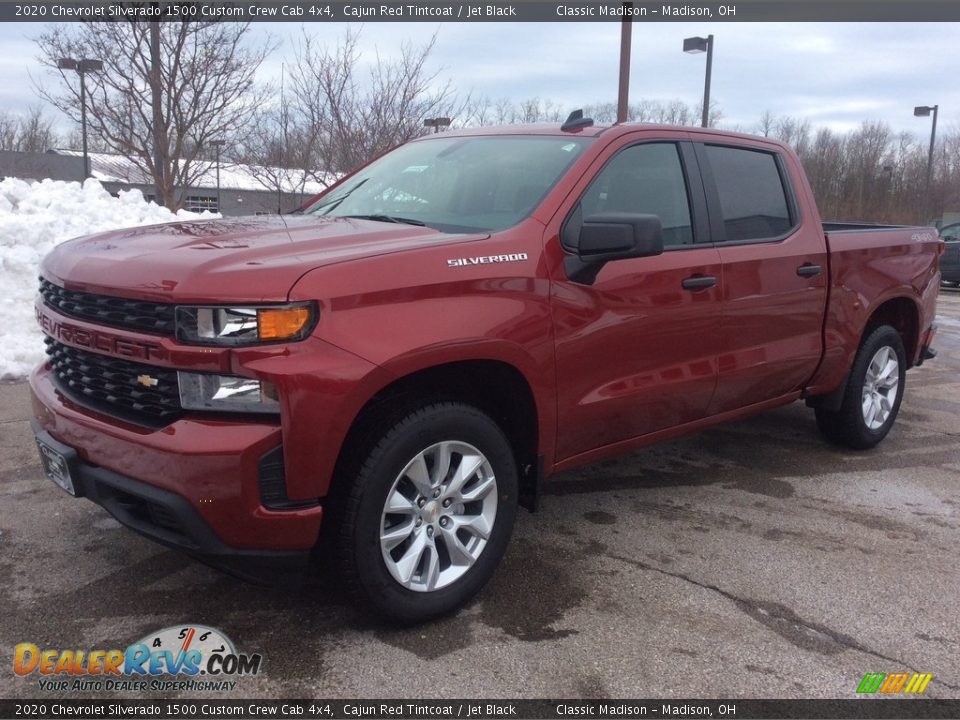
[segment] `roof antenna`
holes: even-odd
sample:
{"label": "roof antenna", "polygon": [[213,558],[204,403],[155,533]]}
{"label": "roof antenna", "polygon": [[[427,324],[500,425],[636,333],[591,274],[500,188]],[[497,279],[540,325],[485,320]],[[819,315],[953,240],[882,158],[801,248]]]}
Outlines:
{"label": "roof antenna", "polygon": [[566,132],[577,132],[585,128],[593,126],[594,122],[592,118],[584,118],[582,109],[578,109],[571,112],[567,119],[561,126],[561,131]]}

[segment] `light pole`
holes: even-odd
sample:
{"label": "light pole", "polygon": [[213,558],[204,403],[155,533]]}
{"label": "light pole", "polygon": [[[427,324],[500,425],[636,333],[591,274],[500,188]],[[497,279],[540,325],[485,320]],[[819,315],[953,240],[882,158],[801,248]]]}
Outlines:
{"label": "light pole", "polygon": [[[913,114],[917,117],[926,117],[932,115],[932,124],[927,167],[924,210],[925,214],[929,214],[931,201],[930,194],[932,179],[932,170],[938,110],[938,105],[932,106],[916,106]],[[922,217],[921,222],[927,222]]]}
{"label": "light pole", "polygon": [[225,144],[225,140],[212,140],[207,143],[215,148],[216,174],[216,186],[217,208],[217,212],[222,214],[221,201],[220,168],[220,149]]}
{"label": "light pole", "polygon": [[425,127],[432,127],[434,130],[434,134],[439,132],[440,127],[449,127],[451,123],[451,119],[448,117],[439,117],[435,118],[426,118],[423,123]]}
{"label": "light pole", "polygon": [[683,52],[693,54],[703,52],[707,52],[704,91],[701,127],[708,128],[709,120],[709,111],[714,41],[714,36],[711,34],[705,38],[701,37],[692,37],[684,39],[683,44]]}
{"label": "light pole", "polygon": [[58,68],[62,70],[74,70],[80,75],[81,122],[82,130],[82,146],[84,169],[84,179],[90,177],[90,169],[88,153],[86,107],[85,75],[89,72],[100,72],[103,68],[102,60],[90,59],[83,59],[77,60],[70,58],[60,58],[58,62]]}

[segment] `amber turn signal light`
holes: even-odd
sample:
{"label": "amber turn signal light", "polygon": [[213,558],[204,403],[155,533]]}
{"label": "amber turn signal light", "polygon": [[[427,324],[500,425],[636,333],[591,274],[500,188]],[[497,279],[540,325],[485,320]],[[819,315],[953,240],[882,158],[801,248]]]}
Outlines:
{"label": "amber turn signal light", "polygon": [[308,307],[289,307],[285,308],[269,309],[261,308],[258,312],[258,336],[261,341],[270,340],[279,340],[294,337],[300,334],[310,319],[310,312]]}

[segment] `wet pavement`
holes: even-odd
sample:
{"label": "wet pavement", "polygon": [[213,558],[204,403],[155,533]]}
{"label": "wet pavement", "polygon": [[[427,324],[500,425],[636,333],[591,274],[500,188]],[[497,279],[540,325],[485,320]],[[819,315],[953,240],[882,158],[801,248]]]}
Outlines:
{"label": "wet pavement", "polygon": [[554,478],[538,514],[521,513],[508,555],[492,581],[471,605],[454,617],[412,629],[395,629],[362,615],[321,575],[298,591],[270,590],[238,582],[126,531],[95,504],[72,499],[43,477],[30,430],[26,385],[0,385],[0,698],[43,696],[35,676],[20,678],[12,673],[13,646],[21,641],[59,649],[121,649],[152,631],[182,623],[200,623],[222,629],[241,651],[262,653],[265,670],[218,697],[592,697],[851,697],[865,672],[933,672],[927,697],[960,697],[960,366],[960,291],[941,292],[937,360],[910,372],[900,416],[890,436],[874,452],[854,453],[827,446],[816,431],[812,413],[800,403]]}

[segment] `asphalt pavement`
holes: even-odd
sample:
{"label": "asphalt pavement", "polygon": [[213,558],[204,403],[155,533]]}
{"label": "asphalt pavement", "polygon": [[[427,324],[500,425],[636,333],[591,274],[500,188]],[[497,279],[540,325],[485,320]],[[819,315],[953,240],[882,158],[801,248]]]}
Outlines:
{"label": "asphalt pavement", "polygon": [[552,482],[538,514],[520,513],[512,546],[493,580],[472,604],[455,616],[416,628],[396,629],[363,615],[321,574],[296,591],[264,589],[232,579],[129,532],[93,503],[68,497],[43,476],[30,430],[29,396],[26,384],[0,385],[0,698],[78,697],[39,691],[36,674],[23,678],[13,675],[13,647],[22,641],[57,649],[117,649],[166,626],[197,622],[221,629],[243,651],[263,654],[263,672],[240,680],[235,692],[205,692],[203,697],[322,698],[700,697],[851,698],[865,672],[932,672],[927,697],[960,697],[960,291],[942,291],[936,360],[909,372],[901,414],[890,436],[873,452],[849,452],[830,446],[816,432],[812,413],[800,403],[563,475]]}

